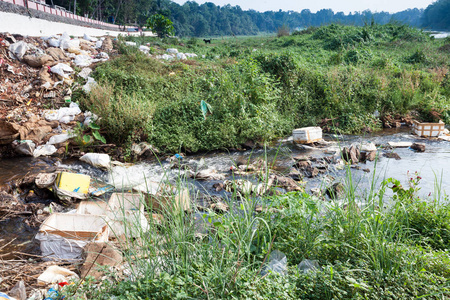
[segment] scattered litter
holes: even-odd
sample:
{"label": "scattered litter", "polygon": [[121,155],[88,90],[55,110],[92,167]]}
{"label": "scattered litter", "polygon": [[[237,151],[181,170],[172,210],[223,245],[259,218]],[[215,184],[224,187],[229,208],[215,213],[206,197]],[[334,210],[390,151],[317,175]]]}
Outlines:
{"label": "scattered litter", "polygon": [[90,182],[90,176],[86,175],[66,172],[62,172],[58,174],[55,183],[55,190],[57,197],[61,200],[69,202],[73,199],[71,198],[83,200],[87,198],[89,190]]}
{"label": "scattered litter", "polygon": [[57,74],[63,78],[67,78],[68,79],[70,74],[71,74],[75,71],[68,65],[63,63],[59,63],[49,69],[53,73]]}
{"label": "scattered litter", "polygon": [[97,42],[98,40],[98,38],[92,37],[86,34],[84,34],[83,39],[91,42]]}
{"label": "scattered litter", "polygon": [[139,48],[139,50],[146,54],[148,54],[150,50],[151,49],[147,46],[141,45]]}
{"label": "scattered litter", "polygon": [[111,161],[109,155],[107,154],[90,153],[86,153],[85,155],[80,158],[80,160],[96,167],[108,169],[110,166]]}
{"label": "scattered litter", "polygon": [[174,48],[168,48],[166,51],[171,54],[177,54],[178,52],[178,50]]}
{"label": "scattered litter", "polygon": [[37,278],[38,284],[48,286],[49,284],[53,284],[58,283],[71,281],[73,279],[78,279],[78,276],[73,272],[65,268],[54,265],[49,267]]}
{"label": "scattered litter", "polygon": [[92,63],[92,58],[90,56],[86,55],[77,55],[74,60],[75,65],[77,65],[79,67],[87,67],[91,65]]}
{"label": "scattered litter", "polygon": [[72,137],[74,136],[67,133],[65,133],[63,134],[55,135],[51,137],[47,143],[48,144],[53,145],[63,143],[65,142]]}
{"label": "scattered litter", "polygon": [[293,139],[294,143],[303,144],[309,144],[323,140],[322,139],[322,129],[319,127],[304,127],[306,128],[301,128],[293,130]]}
{"label": "scattered litter", "polygon": [[410,142],[388,142],[388,145],[393,148],[405,148],[412,147],[410,146],[414,143]]}
{"label": "scattered litter", "polygon": [[55,91],[51,91],[48,93],[43,94],[43,98],[54,98],[56,97],[56,93]]}
{"label": "scattered litter", "polygon": [[22,155],[29,156],[33,156],[33,153],[36,147],[34,142],[30,140],[17,140],[12,143],[12,146],[16,152]]}
{"label": "scattered litter", "polygon": [[128,46],[136,46],[136,43],[134,42],[127,41],[124,43]]}
{"label": "scattered litter", "polygon": [[90,93],[91,89],[95,87],[96,85],[97,87],[97,83],[94,78],[90,77],[88,77],[87,80],[86,84],[82,87],[83,91],[87,94]]}
{"label": "scattered litter", "polygon": [[78,74],[78,76],[84,79],[87,79],[89,75],[90,75],[93,70],[90,68],[83,68]]}
{"label": "scattered litter", "polygon": [[285,254],[277,250],[275,250],[270,253],[270,257],[268,262],[263,268],[261,272],[262,277],[263,276],[269,273],[269,272],[278,274],[283,275],[287,272],[287,258]]}
{"label": "scattered litter", "polygon": [[183,53],[177,53],[177,59],[184,60],[188,59],[187,58],[185,54]]}
{"label": "scattered litter", "polygon": [[28,51],[30,47],[29,46],[26,42],[22,41],[21,41],[14,43],[9,46],[9,50],[12,55],[11,59],[12,58],[15,58],[19,60],[22,60],[24,55]]}
{"label": "scattered litter", "polygon": [[54,183],[57,177],[58,173],[39,173],[36,177],[35,182],[36,186],[41,189],[51,187]]}
{"label": "scattered litter", "polygon": [[306,273],[308,273],[317,271],[321,271],[321,268],[317,260],[313,260],[305,259],[303,261],[298,264],[298,267],[299,271]]}
{"label": "scattered litter", "polygon": [[419,136],[426,137],[437,137],[443,133],[445,128],[445,124],[441,120],[437,123],[421,123],[417,121],[413,121],[413,124],[412,129],[413,133]]}
{"label": "scattered litter", "polygon": [[35,157],[44,156],[49,156],[53,154],[58,151],[57,150],[56,147],[52,145],[40,145],[42,146],[38,146],[33,152],[33,156]]}
{"label": "scattered litter", "polygon": [[45,110],[44,113],[44,118],[48,121],[58,121],[64,123],[68,123],[72,121],[73,120],[75,116],[81,113],[81,111],[77,103],[76,103],[71,102],[69,107],[63,107],[58,110]]}
{"label": "scattered litter", "polygon": [[42,254],[44,260],[63,260],[76,261],[82,259],[83,248],[91,241],[100,242],[108,242],[109,230],[105,220],[100,216],[90,215],[54,213],[47,218],[41,226],[35,238],[40,241],[40,246]]}

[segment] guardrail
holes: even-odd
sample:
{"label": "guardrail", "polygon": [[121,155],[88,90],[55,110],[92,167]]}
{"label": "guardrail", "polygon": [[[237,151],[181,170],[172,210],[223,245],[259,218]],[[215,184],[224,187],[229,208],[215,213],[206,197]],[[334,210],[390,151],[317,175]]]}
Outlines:
{"label": "guardrail", "polygon": [[52,7],[52,6],[45,4],[28,0],[0,0],[1,1],[36,10],[55,15],[84,22],[99,25],[105,26],[109,27],[114,30],[121,31],[136,28],[132,26],[121,26],[100,21],[80,16],[74,14],[65,10],[64,8],[57,6]]}

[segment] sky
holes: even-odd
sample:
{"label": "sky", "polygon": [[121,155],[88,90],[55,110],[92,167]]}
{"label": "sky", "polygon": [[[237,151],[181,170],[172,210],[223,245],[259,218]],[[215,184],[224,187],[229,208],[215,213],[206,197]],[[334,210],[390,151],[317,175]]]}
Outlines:
{"label": "sky", "polygon": [[[233,6],[238,5],[244,10],[253,9],[262,12],[272,10],[277,11],[281,9],[285,11],[290,10],[297,11],[299,12],[304,9],[309,9],[313,12],[325,8],[330,8],[335,12],[343,11],[346,14],[350,12],[361,11],[369,9],[373,12],[378,11],[396,12],[408,9],[409,8],[425,8],[436,0],[316,0],[312,1],[298,0],[207,0],[196,0],[197,3],[201,4],[207,2],[211,2],[221,6],[228,4]],[[181,4],[185,3],[187,0],[172,0],[175,2]]]}

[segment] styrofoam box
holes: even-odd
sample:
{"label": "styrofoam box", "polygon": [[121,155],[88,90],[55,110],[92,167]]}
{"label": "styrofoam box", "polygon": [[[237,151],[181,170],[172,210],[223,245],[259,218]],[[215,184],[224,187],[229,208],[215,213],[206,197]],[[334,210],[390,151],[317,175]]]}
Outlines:
{"label": "styrofoam box", "polygon": [[83,214],[74,214],[54,213],[48,217],[40,227],[39,231],[57,235],[71,239],[87,240],[104,241],[104,242],[108,241],[109,229],[104,218],[100,216]]}
{"label": "styrofoam box", "polygon": [[293,130],[293,139],[295,143],[306,144],[316,142],[322,140],[322,129],[319,127],[304,127],[306,128],[301,128]]}
{"label": "styrofoam box", "polygon": [[445,128],[445,123],[441,122],[437,123],[421,123],[417,121],[415,121],[414,120],[412,129],[414,134],[424,137],[436,137],[442,134]]}
{"label": "styrofoam box", "polygon": [[139,193],[113,193],[110,198],[108,204],[109,210],[114,211],[121,210],[119,211],[128,210],[135,210],[144,211],[144,204],[145,198]]}

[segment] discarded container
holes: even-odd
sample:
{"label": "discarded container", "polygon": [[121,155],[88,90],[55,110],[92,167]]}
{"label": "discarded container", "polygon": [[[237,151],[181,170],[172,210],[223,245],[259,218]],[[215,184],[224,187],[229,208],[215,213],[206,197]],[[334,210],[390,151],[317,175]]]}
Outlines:
{"label": "discarded container", "polygon": [[104,242],[108,241],[108,234],[109,234],[105,219],[100,216],[95,215],[55,213],[48,217],[40,227],[39,232],[56,235],[70,239],[81,240],[93,240],[101,242]]}
{"label": "discarded container", "polygon": [[412,127],[413,133],[419,136],[426,137],[437,137],[443,133],[445,128],[445,124],[441,121],[438,123],[421,123],[417,121],[413,121],[413,125]]}
{"label": "discarded container", "polygon": [[48,156],[53,154],[58,151],[57,150],[55,146],[51,145],[47,144],[49,145],[42,145],[37,147],[33,152],[33,156],[35,157],[44,156]]}
{"label": "discarded container", "polygon": [[35,238],[40,241],[40,247],[42,254],[44,260],[62,260],[77,261],[82,259],[83,248],[91,241],[100,242],[104,242],[108,241],[109,232],[109,228],[104,218],[100,216],[93,215],[71,214],[54,213],[47,218],[41,226]]}
{"label": "discarded container", "polygon": [[86,175],[66,172],[62,172],[57,175],[56,181],[56,187],[61,190],[79,193],[84,194],[88,194],[90,183],[90,176]]}
{"label": "discarded container", "polygon": [[119,237],[125,235],[125,236],[138,237],[143,233],[149,231],[150,227],[147,219],[142,211],[136,211],[126,210],[124,211],[120,211],[108,212],[107,219],[107,223],[109,227],[109,237]]}
{"label": "discarded container", "polygon": [[144,211],[144,200],[142,195],[134,193],[113,193],[110,198],[108,202],[108,206],[110,211],[122,211],[126,210],[135,211]]}
{"label": "discarded container", "polygon": [[81,201],[78,206],[76,213],[79,214],[94,215],[101,216],[106,216],[108,211],[108,203],[104,201]]}
{"label": "discarded container", "polygon": [[1,292],[0,293],[0,300],[11,300],[11,299],[8,295]]}
{"label": "discarded container", "polygon": [[295,143],[304,144],[308,144],[320,141],[322,140],[322,129],[319,127],[304,127],[306,128],[301,128],[293,130],[293,139]]}
{"label": "discarded container", "polygon": [[167,184],[156,182],[149,182],[136,186],[133,189],[134,191],[143,193],[145,197],[145,200],[149,208],[158,211],[170,209],[180,209],[185,211],[190,210],[191,204],[190,202],[189,191],[188,189],[183,189],[177,190],[177,188],[173,186]]}

